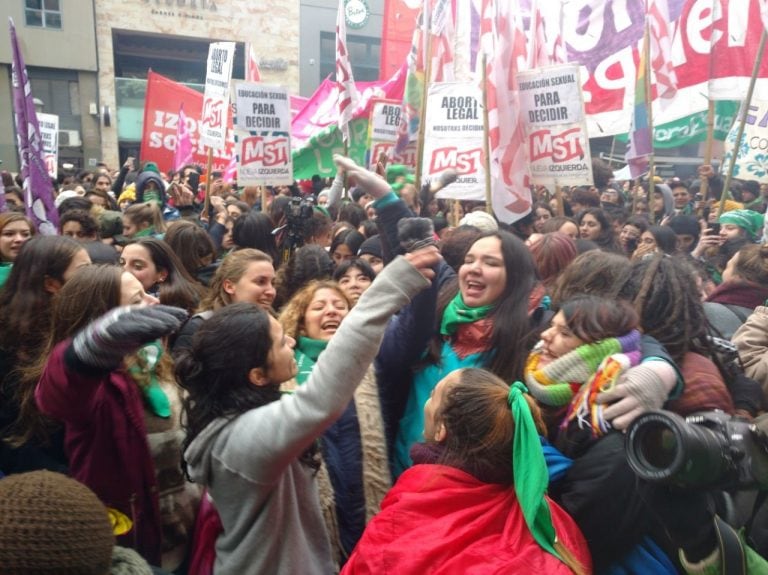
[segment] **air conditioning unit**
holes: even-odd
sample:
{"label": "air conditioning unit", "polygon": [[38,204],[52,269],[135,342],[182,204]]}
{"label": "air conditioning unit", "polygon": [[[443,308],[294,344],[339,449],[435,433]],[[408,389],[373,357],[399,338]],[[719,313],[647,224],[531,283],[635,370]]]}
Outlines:
{"label": "air conditioning unit", "polygon": [[76,130],[60,130],[58,139],[59,147],[78,147],[82,145],[82,142],[80,136],[80,132]]}

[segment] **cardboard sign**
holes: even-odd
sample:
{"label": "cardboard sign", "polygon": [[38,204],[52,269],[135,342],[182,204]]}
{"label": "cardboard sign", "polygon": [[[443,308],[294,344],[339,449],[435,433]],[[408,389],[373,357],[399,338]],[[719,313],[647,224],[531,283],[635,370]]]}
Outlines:
{"label": "cardboard sign", "polygon": [[532,184],[550,187],[553,191],[556,185],[592,185],[591,158],[583,103],[581,96],[579,67],[567,65],[535,69],[516,74],[520,95],[521,118],[524,123],[526,136],[526,152]]}
{"label": "cardboard sign", "polygon": [[485,173],[483,132],[482,99],[481,93],[476,83],[431,83],[428,90],[425,140],[422,169],[423,181],[429,181],[449,169],[457,170],[458,179],[438,192],[436,196],[441,199],[477,200],[481,201],[485,200]]}
{"label": "cardboard sign", "polygon": [[293,183],[293,167],[289,136],[285,134],[256,135],[237,130],[236,134],[237,138],[238,168],[238,185],[247,186],[270,185],[289,185]]}
{"label": "cardboard sign", "polygon": [[58,144],[59,116],[51,114],[37,113],[37,116],[40,129],[40,133],[43,145],[43,158],[45,162],[48,174],[52,178],[57,178],[58,154]]}
{"label": "cardboard sign", "polygon": [[289,95],[285,88],[254,83],[240,82],[235,85],[235,125],[237,129],[250,132],[290,132],[291,112]]}
{"label": "cardboard sign", "polygon": [[211,43],[209,49],[203,106],[200,131],[201,142],[205,145],[219,151],[225,147],[229,109],[229,99],[230,83],[235,50],[235,42]]}
{"label": "cardboard sign", "polygon": [[747,112],[744,132],[740,145],[736,148],[736,138],[738,130],[739,122],[735,122],[725,142],[725,152],[721,167],[725,174],[735,150],[738,155],[734,166],[733,177],[744,180],[752,180],[768,184],[768,101],[760,100],[753,98]]}

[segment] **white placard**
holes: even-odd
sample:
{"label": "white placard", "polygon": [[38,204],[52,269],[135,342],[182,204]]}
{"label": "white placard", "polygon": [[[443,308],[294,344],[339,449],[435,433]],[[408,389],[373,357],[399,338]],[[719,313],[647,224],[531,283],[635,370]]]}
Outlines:
{"label": "white placard", "polygon": [[289,94],[285,88],[254,83],[238,82],[235,86],[236,113],[235,117],[236,129],[251,132],[290,132],[291,115]]}
{"label": "white placard", "polygon": [[293,170],[290,140],[287,134],[255,135],[240,130],[236,131],[237,139],[238,169],[238,185],[243,186],[278,185],[289,185],[293,183]]}
{"label": "white placard", "polygon": [[483,142],[482,96],[478,86],[474,83],[431,83],[428,89],[426,127],[422,171],[424,181],[431,180],[447,170],[452,169],[458,173],[458,179],[438,192],[437,198],[485,201],[485,176]]}
{"label": "white placard", "polygon": [[229,99],[230,83],[235,50],[235,42],[221,42],[210,44],[208,58],[202,117],[200,127],[200,139],[202,144],[219,151],[225,147],[229,110]]}
{"label": "white placard", "polygon": [[520,72],[517,76],[522,114],[528,124],[538,126],[547,126],[576,123],[583,121],[584,117],[578,66],[556,66]]}
{"label": "white placard", "polygon": [[57,178],[58,152],[59,115],[39,113],[37,115],[43,146],[43,155],[47,170],[47,172],[51,178]]}

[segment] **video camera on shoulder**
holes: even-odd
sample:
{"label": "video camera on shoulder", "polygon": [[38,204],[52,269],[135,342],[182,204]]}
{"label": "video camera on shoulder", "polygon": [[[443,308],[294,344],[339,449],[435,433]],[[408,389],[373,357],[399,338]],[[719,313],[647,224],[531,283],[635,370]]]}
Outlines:
{"label": "video camera on shoulder", "polygon": [[768,490],[768,416],[763,416],[752,421],[730,415],[718,410],[693,414],[685,418],[668,411],[659,410],[647,412],[639,417],[628,427],[625,446],[629,465],[640,478],[650,482],[673,485],[685,488],[739,490],[757,489]]}

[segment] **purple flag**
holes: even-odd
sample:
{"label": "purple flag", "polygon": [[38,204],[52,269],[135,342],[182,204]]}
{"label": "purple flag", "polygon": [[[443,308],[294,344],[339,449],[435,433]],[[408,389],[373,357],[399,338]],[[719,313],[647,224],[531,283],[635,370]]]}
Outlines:
{"label": "purple flag", "polygon": [[53,235],[58,233],[58,214],[54,204],[53,188],[43,156],[43,146],[29,81],[17,38],[13,20],[9,17],[12,54],[12,84],[14,115],[24,194],[27,215],[33,222],[41,234]]}

